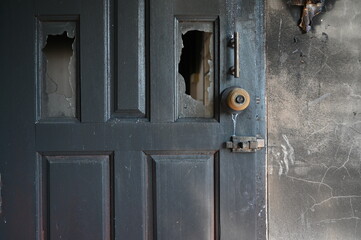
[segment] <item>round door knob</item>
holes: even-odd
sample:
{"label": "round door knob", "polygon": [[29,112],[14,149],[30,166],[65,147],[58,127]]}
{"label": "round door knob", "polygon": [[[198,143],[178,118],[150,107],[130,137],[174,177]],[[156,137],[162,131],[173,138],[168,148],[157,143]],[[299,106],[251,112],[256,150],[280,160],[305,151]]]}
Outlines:
{"label": "round door knob", "polygon": [[232,112],[238,112],[244,110],[249,106],[250,102],[250,97],[249,93],[245,90],[239,87],[230,87],[225,90],[222,97],[223,98],[228,109]]}

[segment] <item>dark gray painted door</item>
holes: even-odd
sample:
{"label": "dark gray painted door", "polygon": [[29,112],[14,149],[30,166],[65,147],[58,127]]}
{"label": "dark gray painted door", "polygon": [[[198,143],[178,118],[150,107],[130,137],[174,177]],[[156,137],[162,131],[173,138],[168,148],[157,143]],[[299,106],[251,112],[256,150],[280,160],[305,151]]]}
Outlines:
{"label": "dark gray painted door", "polygon": [[[265,159],[264,150],[253,153],[231,153],[224,144],[234,132],[231,116],[220,104],[220,93],[229,86],[239,85],[251,94],[251,105],[237,117],[236,131],[238,135],[265,136],[263,25],[263,1],[243,0],[131,0],[46,0],[20,1],[9,0],[0,2],[1,95],[0,226],[0,239],[87,239],[157,239],[161,240],[192,239],[265,239],[264,169]],[[240,78],[235,78],[227,71],[233,64],[233,50],[227,43],[234,30],[240,32]],[[193,58],[198,58],[197,76],[189,65]],[[186,41],[187,37],[200,40],[201,44],[197,48],[194,40]],[[200,75],[204,85],[198,85]]]}

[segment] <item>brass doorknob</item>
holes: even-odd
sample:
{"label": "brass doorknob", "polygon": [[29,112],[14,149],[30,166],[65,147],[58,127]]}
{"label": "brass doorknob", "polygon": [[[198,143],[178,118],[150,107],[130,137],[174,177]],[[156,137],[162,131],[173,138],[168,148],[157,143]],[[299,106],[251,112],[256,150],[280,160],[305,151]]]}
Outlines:
{"label": "brass doorknob", "polygon": [[249,106],[250,102],[250,97],[249,93],[245,90],[239,87],[230,87],[225,90],[222,95],[222,99],[224,102],[229,111],[234,112],[239,112],[244,110]]}

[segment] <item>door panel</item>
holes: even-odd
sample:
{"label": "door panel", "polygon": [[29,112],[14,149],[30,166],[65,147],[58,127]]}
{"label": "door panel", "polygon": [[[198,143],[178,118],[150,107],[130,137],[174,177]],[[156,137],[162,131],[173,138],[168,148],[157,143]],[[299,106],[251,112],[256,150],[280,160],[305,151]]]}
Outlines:
{"label": "door panel", "polygon": [[41,161],[41,167],[43,188],[41,190],[43,204],[42,209],[44,235],[49,237],[49,239],[56,239],[60,238],[65,239],[111,239],[110,224],[111,214],[110,210],[111,188],[110,184],[111,176],[111,156],[101,155],[83,156],[43,156]]}
{"label": "door panel", "polygon": [[[108,20],[109,2],[106,0],[102,1],[98,0],[84,1],[80,0],[72,1],[62,1],[54,0],[50,1],[44,0],[35,0],[36,4],[31,11],[37,22],[46,16],[50,19],[56,17],[56,21],[67,21],[70,16],[77,17],[79,22],[79,61],[80,95],[80,101],[79,105],[81,122],[102,122],[108,118],[109,112],[107,104],[105,103],[109,72],[106,68],[109,64],[108,60],[109,56],[108,47]],[[36,55],[40,57],[42,53],[42,49],[38,47]],[[36,71],[38,81],[39,80],[41,71]],[[41,91],[39,82],[36,87]]]}
{"label": "door panel", "polygon": [[111,102],[113,117],[124,117],[128,118],[141,117],[146,117],[148,100],[147,99],[148,93],[146,79],[146,67],[145,63],[146,59],[145,46],[146,42],[145,33],[145,19],[146,15],[145,8],[145,0],[139,0],[129,1],[125,0],[114,1],[113,8],[110,9],[111,17],[111,29],[110,33],[114,36],[112,46],[114,50],[113,60],[116,68],[112,69],[114,83],[110,91],[114,96]]}
{"label": "door panel", "polygon": [[[240,0],[229,1],[217,0],[171,0],[167,1],[83,0],[37,0],[32,4],[21,4],[8,0],[2,2],[0,7],[1,27],[8,33],[9,43],[2,37],[0,46],[8,59],[1,57],[1,69],[5,77],[0,97],[3,102],[2,109],[6,114],[2,119],[1,152],[0,173],[2,183],[0,191],[0,239],[17,239],[83,239],[198,239],[230,240],[235,239],[265,239],[264,171],[265,155],[264,150],[254,153],[232,153],[224,144],[234,132],[231,115],[225,111],[220,101],[221,91],[230,86],[239,85],[249,91],[252,99],[250,107],[239,115],[236,130],[237,135],[265,136],[265,127],[262,1]],[[43,49],[50,35],[61,35],[62,30],[53,32],[52,27],[68,21],[76,22],[77,35],[75,33],[77,63],[76,68],[77,86],[76,119],[61,115],[49,118],[42,118],[42,93],[49,90],[44,84],[45,61]],[[197,100],[189,93],[179,89],[180,83],[187,84],[180,76],[178,65],[182,54],[183,37],[187,31],[206,32],[202,37],[207,43],[197,48],[202,54],[203,74],[212,76],[213,87],[204,97],[214,96],[212,114],[179,117],[179,105],[185,98],[205,104],[205,99]],[[229,46],[230,33],[241,32],[241,77],[237,79],[230,75],[228,70],[233,64],[233,50]],[[50,30],[44,33],[44,23],[50,23]],[[18,226],[19,218],[26,224]]]}
{"label": "door panel", "polygon": [[177,155],[150,155],[152,163],[152,188],[154,216],[154,239],[214,239],[215,233],[217,228],[215,220],[215,200],[216,192],[215,183],[219,179],[215,179],[215,163],[213,154],[209,155],[206,153],[196,153],[193,155],[187,155],[180,153]]}
{"label": "door panel", "polygon": [[[177,42],[180,41],[178,33],[178,19],[186,19],[190,22],[197,23],[212,20],[215,22],[215,31],[218,25],[215,19],[219,17],[223,17],[224,13],[219,5],[224,5],[225,3],[220,4],[218,0],[206,1],[169,1],[165,2],[160,0],[152,1],[150,8],[150,79],[157,79],[157,81],[152,81],[150,86],[151,90],[151,122],[172,122],[178,119],[177,108],[177,92],[178,84],[177,80],[179,57]],[[217,70],[219,62],[217,61],[215,73],[215,86],[218,87],[219,78]],[[224,37],[225,28],[221,28],[221,37]],[[218,43],[218,38],[214,40]],[[218,59],[217,55],[214,59]]]}

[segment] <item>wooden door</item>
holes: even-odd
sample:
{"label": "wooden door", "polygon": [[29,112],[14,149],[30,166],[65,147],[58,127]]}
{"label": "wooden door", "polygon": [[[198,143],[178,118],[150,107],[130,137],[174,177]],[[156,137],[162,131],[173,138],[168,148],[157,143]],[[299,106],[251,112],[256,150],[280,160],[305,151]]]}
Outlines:
{"label": "wooden door", "polygon": [[[264,176],[265,156],[264,149],[253,153],[234,153],[224,147],[233,133],[233,123],[230,115],[221,104],[221,92],[229,86],[240,86],[250,93],[252,104],[237,117],[236,135],[266,137],[265,127],[263,1],[243,0],[131,0],[45,0],[23,1],[6,0],[0,2],[1,50],[1,111],[0,210],[0,239],[49,239],[104,240],[117,239],[200,240],[265,239],[265,180]],[[230,35],[235,31],[240,32],[240,78],[235,78],[228,72],[233,63],[233,50],[229,45]]]}

